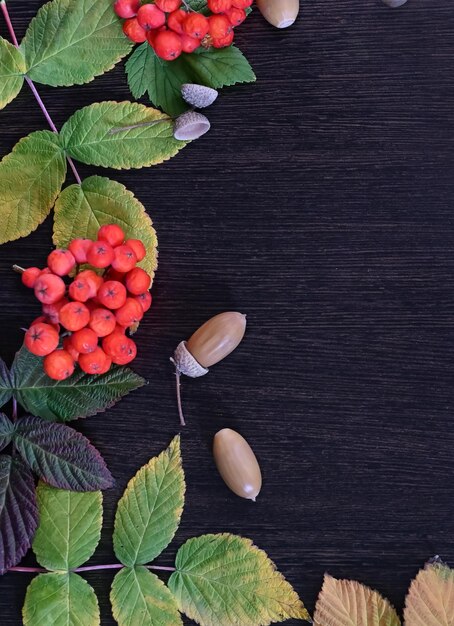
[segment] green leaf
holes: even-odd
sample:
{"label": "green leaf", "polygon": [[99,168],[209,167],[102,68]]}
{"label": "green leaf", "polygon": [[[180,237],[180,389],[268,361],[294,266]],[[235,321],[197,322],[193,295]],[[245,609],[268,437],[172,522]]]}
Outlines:
{"label": "green leaf", "polygon": [[57,200],[54,213],[54,232],[53,239],[56,246],[61,247],[67,247],[72,239],[78,237],[94,239],[100,226],[105,224],[116,223],[121,226],[126,233],[126,237],[140,239],[146,247],[147,253],[145,258],[139,265],[153,277],[157,266],[157,237],[150,218],[141,202],[121,184],[104,177],[94,176],[84,180],[82,185],[71,185],[64,190]]}
{"label": "green leaf", "polygon": [[1,110],[17,96],[21,89],[24,81],[24,74],[26,70],[25,61],[21,53],[14,46],[0,36],[0,108]]}
{"label": "green leaf", "polygon": [[26,236],[38,227],[47,216],[55,201],[60,191],[66,176],[66,160],[60,145],[58,136],[50,131],[37,131],[18,141],[11,153],[4,157],[0,164],[0,222],[3,226],[0,230],[0,244]]}
{"label": "green leaf", "polygon": [[131,566],[144,564],[150,562],[163,551],[172,540],[179,525],[184,503],[185,484],[180,451],[180,439],[177,435],[168,448],[139,470],[135,477],[130,481],[124,494],[119,502],[115,519],[114,548],[117,557],[124,565]]}
{"label": "green leaf", "polygon": [[101,455],[82,434],[65,425],[46,422],[39,418],[31,416],[20,419],[16,426],[13,438],[15,446],[25,461],[39,477],[55,487],[77,491],[91,491],[110,488],[113,484],[113,479]]}
{"label": "green leaf", "polygon": [[4,361],[0,357],[0,407],[4,406],[7,402],[11,399],[12,395],[11,383],[9,371]]}
{"label": "green leaf", "polygon": [[280,622],[290,618],[310,620],[309,616],[298,596],[264,552],[255,547],[250,540],[229,534],[207,535],[188,540],[179,550],[176,559],[176,571],[169,580],[169,588],[175,595],[179,609],[192,619],[203,626],[230,626],[234,624],[244,626],[266,626],[273,622]]}
{"label": "green leaf", "polygon": [[192,54],[183,54],[177,59],[171,62],[165,61],[157,57],[150,45],[146,43],[136,48],[126,64],[126,69],[130,90],[135,98],[140,98],[147,92],[150,99],[155,105],[161,107],[168,115],[176,116],[185,111],[188,107],[181,95],[181,85],[185,83],[193,83],[205,85],[214,88],[255,81],[255,75],[249,63],[239,49],[233,46],[220,49],[200,49]]}
{"label": "green leaf", "polygon": [[144,385],[145,380],[126,367],[112,367],[110,371],[102,375],[93,376],[85,374],[79,369],[70,377],[64,381],[54,381],[45,375],[42,365],[42,359],[31,354],[26,348],[22,347],[15,357],[11,371],[12,383],[14,394],[20,404],[30,413],[51,421],[67,421],[96,414],[113,406],[117,401],[130,392]]}
{"label": "green leaf", "polygon": [[37,494],[40,522],[33,543],[33,550],[40,565],[48,570],[70,570],[81,566],[93,555],[99,543],[101,534],[103,510],[101,492],[78,493],[54,488],[42,482],[37,487]]}
{"label": "green leaf", "polygon": [[85,580],[75,573],[50,573],[48,574],[41,574],[32,580],[27,590],[23,612],[23,622],[25,626],[100,626],[100,616],[98,602],[93,589]]}
{"label": "green leaf", "polygon": [[114,579],[110,596],[114,618],[120,626],[183,626],[174,598],[163,582],[155,575],[142,566],[132,568],[126,567],[117,574]]}
{"label": "green leaf", "polygon": [[112,0],[53,0],[42,7],[31,22],[21,45],[21,49],[25,57],[28,77],[37,82],[54,86],[67,86],[86,83],[114,67],[131,49],[133,45],[123,34],[121,22],[114,13]]}
{"label": "green leaf", "polygon": [[65,123],[61,131],[61,138],[69,155],[82,162],[88,164],[119,169],[139,168],[158,164],[176,155],[187,143],[173,139],[173,121],[157,110],[137,103],[109,101],[90,105],[79,110]]}
{"label": "green leaf", "polygon": [[0,450],[4,449],[11,442],[14,431],[14,425],[4,413],[0,413]]}
{"label": "green leaf", "polygon": [[38,523],[38,512],[36,501],[34,479],[28,467],[19,459],[14,459],[8,455],[0,455],[0,575],[11,567],[17,565],[29,549]]}

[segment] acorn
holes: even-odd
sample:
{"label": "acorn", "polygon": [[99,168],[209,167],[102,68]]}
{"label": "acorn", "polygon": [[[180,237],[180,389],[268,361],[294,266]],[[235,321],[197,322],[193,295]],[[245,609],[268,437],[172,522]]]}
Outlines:
{"label": "acorn", "polygon": [[262,14],[269,23],[278,28],[282,29],[291,26],[295,21],[299,12],[299,0],[257,0],[256,4]]}
{"label": "acorn", "polygon": [[189,141],[197,139],[210,130],[210,121],[203,115],[193,111],[189,111],[179,116],[175,121],[174,128],[174,138],[178,140]]}
{"label": "acorn", "polygon": [[181,93],[183,98],[187,103],[196,108],[205,108],[214,103],[218,96],[218,91],[212,88],[197,84],[186,83],[181,86]]}
{"label": "acorn", "polygon": [[181,374],[194,378],[200,377],[207,374],[211,366],[216,364],[222,360],[238,346],[244,337],[246,326],[246,316],[237,312],[224,312],[213,317],[206,322],[192,335],[188,341],[182,341],[178,346],[171,361],[175,364],[177,383],[177,398],[181,425],[185,425],[181,402],[180,378]]}
{"label": "acorn", "polygon": [[228,428],[225,428],[217,433],[214,438],[213,445],[213,454],[217,468],[226,485],[237,495],[243,498],[251,500],[255,502],[257,497],[260,492],[262,484],[262,477],[260,467],[256,457],[252,449],[246,440],[237,432]]}
{"label": "acorn", "polygon": [[392,8],[397,8],[404,5],[407,1],[408,0],[383,0],[383,2]]}

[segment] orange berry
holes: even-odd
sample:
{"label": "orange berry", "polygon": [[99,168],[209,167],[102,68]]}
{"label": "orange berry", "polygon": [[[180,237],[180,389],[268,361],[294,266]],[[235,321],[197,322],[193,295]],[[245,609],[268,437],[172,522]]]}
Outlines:
{"label": "orange berry", "polygon": [[245,20],[247,16],[245,10],[240,8],[233,7],[224,13],[228,18],[230,22],[234,27],[238,26]]}
{"label": "orange berry", "polygon": [[125,286],[118,281],[107,281],[102,285],[98,291],[97,298],[102,305],[110,309],[117,309],[123,306],[126,300],[127,294]]}
{"label": "orange berry", "polygon": [[[167,18],[167,26],[172,30],[180,35],[184,33],[183,24],[189,14],[181,8],[170,13]],[[130,240],[126,241],[127,245],[130,245]]]}
{"label": "orange berry", "polygon": [[115,316],[112,312],[105,308],[98,308],[93,311],[92,310],[89,326],[96,334],[99,337],[104,337],[110,334],[115,330],[116,324],[116,320]]}
{"label": "orange berry", "polygon": [[77,263],[82,264],[87,263],[87,253],[88,249],[92,243],[91,239],[78,238],[71,241],[68,247],[69,250],[73,255]]}
{"label": "orange berry", "polygon": [[112,365],[112,360],[110,356],[106,355],[106,358],[104,367],[97,372],[98,375],[100,375],[104,374],[108,372]]}
{"label": "orange berry", "polygon": [[30,327],[34,325],[39,323],[43,323],[47,324],[51,326],[59,333],[60,331],[60,325],[57,323],[52,322],[52,320],[46,315],[41,315],[33,320],[30,324]]}
{"label": "orange berry", "polygon": [[135,16],[140,7],[140,0],[117,0],[114,4],[114,10],[117,15],[121,18],[130,18]]}
{"label": "orange berry", "polygon": [[50,319],[53,324],[59,324],[60,320],[59,317],[60,311],[63,306],[69,302],[67,298],[63,298],[57,302],[50,304],[44,304],[42,308],[44,314]]}
{"label": "orange berry", "polygon": [[155,0],[155,4],[163,11],[167,13],[173,12],[179,8],[181,4],[181,0]]}
{"label": "orange berry", "polygon": [[93,352],[86,354],[81,354],[79,357],[79,364],[81,368],[85,373],[94,375],[99,374],[103,371],[106,365],[107,356],[103,350],[98,346]]}
{"label": "orange berry", "polygon": [[253,0],[231,0],[232,6],[236,8],[246,9],[247,8],[251,6],[253,2]]}
{"label": "orange berry", "polygon": [[73,374],[75,366],[72,356],[64,349],[60,349],[54,351],[45,357],[43,363],[43,367],[46,375],[55,380],[64,380]]}
{"label": "orange berry", "polygon": [[78,302],[69,302],[68,304],[64,305],[60,311],[59,318],[60,316],[60,323],[68,330],[74,332],[86,327],[90,319],[90,314],[89,310],[85,304]]}
{"label": "orange berry", "polygon": [[115,248],[114,253],[114,258],[111,263],[113,269],[121,272],[125,273],[129,271],[134,268],[137,262],[137,258],[132,248],[126,245],[120,245]]}
{"label": "orange berry", "polygon": [[136,17],[125,20],[123,27],[123,31],[126,36],[132,41],[136,43],[142,43],[146,41],[147,37],[147,33],[140,25]]}
{"label": "orange berry", "polygon": [[134,360],[137,354],[137,347],[135,343],[131,338],[125,337],[125,340],[123,344],[124,347],[121,353],[116,355],[112,356],[112,362],[117,365],[125,365],[129,363]]}
{"label": "orange berry", "polygon": [[98,290],[104,282],[103,277],[98,274],[92,270],[85,270],[78,273],[75,278],[80,279],[87,280],[90,285],[91,290],[90,291],[90,299],[96,296]]}
{"label": "orange berry", "polygon": [[102,347],[104,351],[108,356],[113,357],[119,356],[127,350],[127,343],[128,337],[122,332],[116,330],[109,335],[103,338],[102,343]]}
{"label": "orange berry", "polygon": [[71,337],[71,341],[72,345],[76,351],[82,354],[87,354],[93,352],[96,348],[98,344],[98,337],[96,333],[91,329],[86,327],[73,333]]}
{"label": "orange berry", "polygon": [[37,299],[44,304],[51,304],[56,302],[64,296],[66,288],[65,284],[61,278],[53,274],[41,274],[36,281],[34,287],[34,292]]}
{"label": "orange berry", "polygon": [[137,258],[137,262],[141,261],[145,258],[146,254],[146,249],[142,241],[135,239],[129,239],[124,243],[133,250]]}
{"label": "orange berry", "polygon": [[46,323],[39,322],[33,324],[26,332],[24,340],[24,344],[31,353],[37,356],[45,356],[51,353],[57,348],[59,341],[59,333],[54,327]]}
{"label": "orange berry", "polygon": [[233,29],[229,34],[224,37],[216,39],[214,37],[212,40],[212,46],[215,48],[223,48],[229,46],[233,43],[234,38],[234,34]]}
{"label": "orange berry", "polygon": [[[113,247],[120,245],[124,242],[125,236],[124,232],[121,227],[116,224],[102,225],[98,232],[98,240],[106,241]],[[147,6],[153,6],[151,5],[144,5]]]}
{"label": "orange berry", "polygon": [[57,249],[50,253],[47,259],[47,264],[50,270],[55,274],[59,276],[66,276],[74,269],[76,262],[75,258],[69,250],[61,249]]}
{"label": "orange berry", "polygon": [[114,251],[111,245],[105,241],[95,241],[89,246],[87,253],[87,262],[91,265],[96,268],[105,268],[109,266],[112,262],[114,258]]}
{"label": "orange berry", "polygon": [[126,276],[126,287],[131,294],[135,295],[139,295],[145,292],[150,288],[151,282],[151,278],[143,269],[136,267],[129,272]]}
{"label": "orange berry", "polygon": [[63,347],[71,356],[75,362],[77,362],[79,357],[79,354],[72,344],[71,340],[71,336],[69,336],[64,338],[63,343]]}
{"label": "orange berry", "polygon": [[232,0],[208,0],[207,2],[209,10],[213,13],[223,13],[229,10],[232,6]]}
{"label": "orange berry", "polygon": [[232,31],[233,27],[228,18],[224,15],[213,15],[209,17],[209,33],[213,39],[220,39],[226,36]]}
{"label": "orange berry", "polygon": [[122,326],[129,327],[135,324],[140,321],[143,317],[144,313],[141,304],[132,298],[127,298],[125,303],[122,307],[117,310],[115,314],[117,323]]}
{"label": "orange berry", "polygon": [[92,285],[87,279],[81,278],[76,278],[69,286],[69,295],[73,300],[82,302],[86,302],[92,295]]}
{"label": "orange berry", "polygon": [[188,15],[184,23],[184,29],[185,33],[192,37],[199,39],[203,39],[208,33],[209,27],[209,23],[206,17],[199,13],[195,12]]}
{"label": "orange berry", "polygon": [[166,22],[166,16],[164,12],[155,4],[147,4],[142,6],[139,10],[137,15],[137,19],[141,27],[146,31],[162,27]]}
{"label": "orange berry", "polygon": [[139,302],[142,307],[142,309],[144,313],[149,310],[152,304],[152,297],[150,292],[148,291],[136,296],[134,299]]}
{"label": "orange berry", "polygon": [[181,35],[182,47],[182,51],[186,53],[190,53],[194,52],[197,48],[199,48],[201,44],[200,40],[192,37],[184,33],[184,34]]}
{"label": "orange berry", "polygon": [[36,282],[41,273],[40,269],[35,267],[31,267],[24,270],[21,276],[22,283],[29,288],[33,288]]}
{"label": "orange berry", "polygon": [[180,56],[182,51],[182,41],[180,36],[173,31],[169,30],[166,31],[158,32],[156,36],[152,39],[152,44],[157,56],[165,60],[170,61],[174,60]]}

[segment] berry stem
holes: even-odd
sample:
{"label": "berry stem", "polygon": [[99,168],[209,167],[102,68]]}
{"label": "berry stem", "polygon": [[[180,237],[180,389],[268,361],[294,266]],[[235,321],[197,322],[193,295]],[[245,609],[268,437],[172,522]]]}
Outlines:
{"label": "berry stem", "polygon": [[[100,565],[80,567],[70,571],[76,573],[80,573],[84,572],[108,570],[119,570],[125,567],[123,564],[108,564],[106,565]],[[49,571],[44,568],[34,567],[13,567],[8,570],[9,572],[24,573],[46,573]],[[150,570],[173,572],[177,571],[175,567],[165,566],[157,566],[151,565],[146,567]]]}
{"label": "berry stem", "polygon": [[[58,130],[53,121],[33,82],[28,76],[24,76],[25,80],[30,88],[48,123],[51,129],[54,133],[58,134]],[[6,0],[0,0],[0,6],[9,32],[13,43],[16,48],[19,48],[19,44],[17,38],[9,13],[6,2]],[[68,163],[70,166],[76,180],[79,185],[82,185],[82,180],[71,157],[66,156]]]}
{"label": "berry stem", "polygon": [[186,426],[182,405],[181,390],[181,374],[175,361],[172,357],[170,360],[173,364],[175,368],[176,386],[177,403],[180,420],[180,426]]}
{"label": "berry stem", "polygon": [[14,264],[12,267],[13,271],[18,272],[16,273],[22,274],[25,270],[24,268],[18,265]]}

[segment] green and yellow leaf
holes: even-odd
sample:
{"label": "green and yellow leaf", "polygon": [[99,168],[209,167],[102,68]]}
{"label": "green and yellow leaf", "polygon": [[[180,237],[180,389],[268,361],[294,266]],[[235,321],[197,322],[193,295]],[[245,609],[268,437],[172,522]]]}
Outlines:
{"label": "green and yellow leaf", "polygon": [[61,139],[69,155],[82,162],[88,164],[118,169],[139,168],[158,164],[173,157],[185,146],[186,142],[173,139],[173,121],[158,110],[136,103],[107,101],[90,105],[79,110],[65,123],[61,131]]}
{"label": "green and yellow leaf", "polygon": [[17,96],[21,89],[24,81],[24,74],[26,70],[25,61],[20,51],[7,41],[0,36],[0,108],[1,110]]}
{"label": "green and yellow leaf", "polygon": [[139,265],[153,277],[157,266],[157,237],[150,218],[141,202],[121,184],[104,177],[94,176],[84,180],[82,185],[71,185],[62,192],[55,205],[54,218],[54,232],[53,239],[56,246],[61,247],[67,247],[72,239],[78,237],[94,239],[100,226],[110,223],[115,223],[121,226],[125,232],[127,237],[139,239],[144,243],[147,253],[145,258]]}
{"label": "green and yellow leaf", "polygon": [[40,481],[37,490],[37,498],[40,518],[40,522],[33,543],[33,550],[40,565],[48,570],[63,571],[74,569],[82,565],[93,555],[100,540],[103,514],[102,495],[100,491],[95,492],[79,493],[55,488]]}
{"label": "green and yellow leaf", "polygon": [[323,586],[318,599],[314,619],[314,626],[400,626],[400,620],[391,604],[377,592],[357,582],[348,580],[339,580],[325,574]]}
{"label": "green and yellow leaf", "polygon": [[421,570],[411,584],[406,600],[404,614],[405,626],[452,626],[454,622],[454,571],[442,563],[429,564]]}
{"label": "green and yellow leaf", "polygon": [[121,22],[114,13],[112,0],[53,0],[43,6],[31,22],[20,47],[25,57],[27,74],[33,81],[53,86],[67,86],[86,83],[114,67],[132,49],[133,43],[123,35]]}
{"label": "green and yellow leaf", "polygon": [[174,598],[164,583],[155,575],[142,566],[137,566],[133,568],[124,568],[117,574],[113,582],[110,598],[112,606],[113,617],[120,626],[182,626],[182,621]]}
{"label": "green and yellow leaf", "polygon": [[2,226],[0,230],[0,244],[23,237],[29,234],[41,224],[51,210],[64,182],[66,174],[66,160],[60,145],[58,136],[50,131],[36,131],[18,142],[11,153],[4,157],[0,164],[0,222]]}
{"label": "green and yellow leaf", "polygon": [[169,588],[175,595],[179,610],[202,626],[267,626],[274,622],[281,622],[290,618],[310,620],[309,616],[297,594],[264,552],[253,545],[251,540],[228,534],[218,535],[206,535],[189,540],[179,549],[176,559],[176,571],[169,580]]}
{"label": "green and yellow leaf", "polygon": [[50,573],[48,574],[41,574],[32,580],[27,590],[23,612],[23,626],[100,626],[100,616],[98,602],[93,589],[85,580],[75,573]]}
{"label": "green and yellow leaf", "polygon": [[143,467],[129,483],[125,492],[119,502],[115,519],[114,548],[117,558],[125,565],[130,566],[146,564],[158,556],[172,540],[179,525],[184,503],[185,483],[180,450],[180,438],[177,436],[166,450]]}

